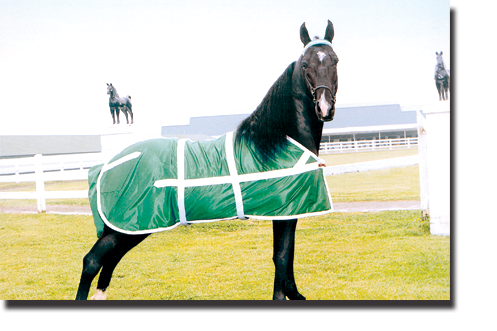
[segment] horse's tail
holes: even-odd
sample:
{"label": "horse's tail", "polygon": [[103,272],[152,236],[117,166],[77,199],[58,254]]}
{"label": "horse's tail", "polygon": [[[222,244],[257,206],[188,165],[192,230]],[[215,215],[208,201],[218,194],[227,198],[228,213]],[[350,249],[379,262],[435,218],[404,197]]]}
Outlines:
{"label": "horse's tail", "polygon": [[132,109],[131,96],[128,96],[128,99],[126,103],[129,110],[131,113]]}

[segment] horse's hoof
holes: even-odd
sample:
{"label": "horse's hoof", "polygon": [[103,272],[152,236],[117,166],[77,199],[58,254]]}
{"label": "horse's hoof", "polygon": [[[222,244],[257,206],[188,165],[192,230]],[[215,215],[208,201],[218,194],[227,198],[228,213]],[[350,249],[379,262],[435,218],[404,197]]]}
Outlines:
{"label": "horse's hoof", "polygon": [[273,296],[273,300],[279,301],[283,300],[287,300],[285,295],[281,295],[283,296]]}
{"label": "horse's hoof", "polygon": [[299,293],[295,293],[291,295],[288,295],[288,298],[291,300],[306,300],[306,298],[302,295]]}
{"label": "horse's hoof", "polygon": [[91,300],[106,300],[107,298],[107,293],[108,292],[97,289],[95,293],[91,298]]}

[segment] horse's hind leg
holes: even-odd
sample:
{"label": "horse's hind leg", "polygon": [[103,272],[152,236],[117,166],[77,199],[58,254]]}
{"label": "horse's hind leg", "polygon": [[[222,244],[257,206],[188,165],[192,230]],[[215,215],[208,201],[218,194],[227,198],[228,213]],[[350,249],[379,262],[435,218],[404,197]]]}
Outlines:
{"label": "horse's hind leg", "polygon": [[273,221],[273,261],[275,265],[275,274],[273,300],[286,300],[287,297],[292,300],[305,300],[305,297],[298,292],[295,281],[293,268],[295,244],[295,231],[297,223],[297,220],[291,220],[287,221]]}
{"label": "horse's hind leg", "polygon": [[86,300],[93,280],[100,270],[102,266],[102,261],[104,256],[112,249],[113,241],[108,238],[108,233],[104,230],[100,237],[94,245],[89,252],[83,259],[83,268],[76,298],[76,300]]}
{"label": "horse's hind leg", "polygon": [[102,272],[97,287],[98,292],[96,298],[105,298],[105,291],[109,285],[113,270],[124,255],[131,249],[146,238],[149,235],[139,235],[135,236],[122,234],[105,227],[103,233],[83,260],[83,268],[78,291],[76,296],[76,300],[86,300],[93,280],[102,268]]}
{"label": "horse's hind leg", "polygon": [[127,106],[123,106],[122,111],[124,114],[126,118],[126,123],[129,124],[131,123],[129,123],[128,114],[128,110]]}
{"label": "horse's hind leg", "polygon": [[105,258],[104,262],[99,278],[97,285],[97,289],[95,295],[91,298],[97,300],[102,299],[102,300],[106,299],[106,291],[110,283],[114,269],[124,256],[124,255],[141,242],[149,235],[129,235],[118,233],[116,233],[116,244],[114,248],[108,254]]}
{"label": "horse's hind leg", "polygon": [[133,105],[129,104],[128,109],[129,112],[131,117],[131,123],[129,124],[133,124],[134,122],[133,117],[132,106]]}

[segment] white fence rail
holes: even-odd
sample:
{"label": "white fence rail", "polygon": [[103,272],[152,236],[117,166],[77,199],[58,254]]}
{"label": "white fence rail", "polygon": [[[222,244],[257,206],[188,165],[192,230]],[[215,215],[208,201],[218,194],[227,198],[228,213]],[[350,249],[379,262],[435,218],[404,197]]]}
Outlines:
{"label": "white fence rail", "polygon": [[418,137],[412,138],[387,139],[375,140],[353,141],[332,142],[326,143],[321,143],[320,148],[320,154],[342,153],[347,152],[372,151],[381,150],[406,149],[418,146]]}
{"label": "white fence rail", "polygon": [[[103,162],[103,157],[101,153],[87,153],[83,154],[70,154],[50,156],[42,156],[42,168],[43,172],[62,172],[72,170],[82,170],[91,168],[92,166]],[[33,181],[30,177],[22,176],[20,175],[25,175],[34,174],[36,157],[23,157],[25,158],[0,159],[0,183],[5,176],[17,176],[18,182],[23,181]]]}
{"label": "white fence rail", "polygon": [[46,199],[88,198],[88,190],[60,191],[45,191],[44,184],[47,181],[87,180],[88,176],[88,171],[92,166],[103,163],[104,158],[101,153],[89,153],[87,154],[76,154],[52,156],[43,156],[39,154],[33,157],[13,159],[4,159],[0,160],[0,183],[9,183],[32,182],[36,182],[36,191],[32,192],[0,192],[0,199],[36,199],[39,212],[46,211]]}

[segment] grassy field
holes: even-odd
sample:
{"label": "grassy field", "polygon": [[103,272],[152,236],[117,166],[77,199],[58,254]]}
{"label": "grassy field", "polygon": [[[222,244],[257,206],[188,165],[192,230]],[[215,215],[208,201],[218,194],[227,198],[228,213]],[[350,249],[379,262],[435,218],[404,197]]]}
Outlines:
{"label": "grassy field", "polygon": [[[339,213],[300,220],[296,232],[295,274],[299,289],[309,300],[450,300],[450,238],[431,236],[427,222],[422,220],[418,211],[390,211],[375,213]],[[179,228],[153,235],[125,256],[114,273],[108,299],[121,300],[271,300],[274,268],[272,262],[272,229],[270,221],[227,221]],[[82,265],[82,258],[97,239],[91,217],[85,216],[42,214],[27,215],[11,214],[0,214],[0,241],[2,245],[2,257],[0,261],[0,300],[67,300],[75,297]]]}
{"label": "grassy field", "polygon": [[355,152],[332,154],[328,154],[320,155],[320,159],[321,158],[325,160],[327,166],[332,166],[353,163],[361,162],[372,161],[383,159],[416,155],[418,154],[418,148],[412,148],[410,149],[387,150],[364,152]]}
{"label": "grassy field", "polygon": [[[389,211],[374,213],[333,213],[325,216],[302,219],[298,222],[295,264],[295,273],[299,289],[309,300],[450,300],[450,237],[430,236],[428,220],[422,220],[420,211]],[[272,296],[274,269],[272,261],[272,222],[248,220],[211,223],[178,228],[152,235],[126,256],[116,269],[109,292],[109,299],[120,300],[134,299],[162,300],[269,300]],[[0,214],[0,241],[3,247],[0,262],[0,300],[67,300],[75,297],[82,266],[82,259],[97,239],[91,216],[40,214]],[[419,174],[417,166],[413,166],[326,177],[334,202],[393,200],[419,200]],[[356,153],[324,156],[328,165],[358,162],[417,154],[415,150]],[[46,190],[64,190],[87,189],[86,181],[46,183]],[[34,184],[0,184],[0,191],[34,190]],[[47,204],[89,204],[87,199],[49,200]],[[0,205],[33,203],[37,201],[23,200],[0,200]],[[92,294],[96,285],[94,280]]]}
{"label": "grassy field", "polygon": [[378,201],[409,200],[420,200],[420,192],[419,169],[418,165],[413,166],[385,169],[363,172],[351,173],[326,177],[328,184],[329,190],[334,202]]}

